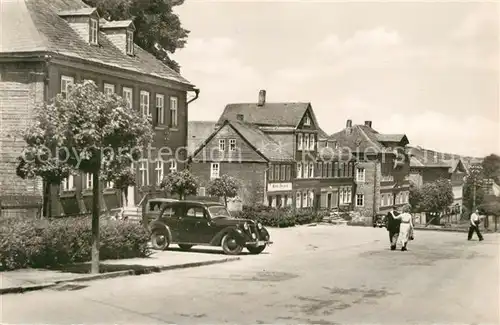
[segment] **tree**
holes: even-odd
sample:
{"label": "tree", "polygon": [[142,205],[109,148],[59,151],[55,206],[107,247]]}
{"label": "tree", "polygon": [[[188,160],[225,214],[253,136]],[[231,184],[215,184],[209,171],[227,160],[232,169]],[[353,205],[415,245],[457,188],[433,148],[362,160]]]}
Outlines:
{"label": "tree", "polygon": [[180,171],[176,171],[168,174],[162,181],[159,187],[163,189],[168,193],[172,195],[178,195],[180,200],[184,199],[188,195],[196,195],[199,184],[198,186],[198,179],[187,169]]}
{"label": "tree", "polygon": [[109,20],[123,20],[132,19],[136,28],[134,39],[137,45],[154,55],[154,56],[179,73],[180,65],[169,57],[169,53],[175,53],[176,49],[183,48],[186,44],[189,31],[183,28],[178,15],[173,12],[173,8],[183,4],[185,0],[157,0],[153,1],[133,0],[84,0],[85,3],[98,9],[100,16]]}
{"label": "tree", "polygon": [[412,209],[412,212],[421,212],[420,210],[420,206],[422,199],[422,194],[420,189],[412,182],[410,182],[409,195],[409,203]]}
{"label": "tree", "polygon": [[453,203],[453,196],[452,185],[450,181],[446,179],[438,179],[436,181],[424,184],[420,190],[420,197],[419,210],[425,212],[436,214],[440,214]]}
{"label": "tree", "polygon": [[484,171],[481,165],[477,164],[470,166],[468,175],[466,177],[464,185],[463,196],[463,205],[466,207],[467,211],[473,211],[483,200],[485,195],[483,187],[484,177]]}
{"label": "tree", "polygon": [[487,197],[486,197],[483,203],[478,207],[483,213],[487,215],[500,216],[500,199],[494,196],[489,196]]}
{"label": "tree", "polygon": [[211,180],[208,186],[207,191],[211,196],[223,197],[226,208],[227,206],[227,198],[233,198],[237,196],[239,191],[240,185],[239,181],[235,178],[226,174],[225,174],[218,178]]}
{"label": "tree", "polygon": [[490,154],[489,156],[485,157],[481,165],[483,169],[484,177],[489,179],[493,179],[495,182],[500,183],[500,156],[499,156],[495,154]]}
{"label": "tree", "polygon": [[93,81],[87,81],[73,87],[65,99],[60,93],[48,103],[44,103],[36,108],[34,121],[22,132],[26,146],[18,166],[18,174],[24,178],[42,177],[45,181],[53,184],[68,176],[70,172],[83,172],[92,174],[93,182],[92,221],[92,273],[99,273],[99,213],[100,181],[115,181],[131,165],[143,148],[151,143],[153,135],[150,121],[135,110],[128,109],[125,101],[117,95],[106,95],[100,91]]}

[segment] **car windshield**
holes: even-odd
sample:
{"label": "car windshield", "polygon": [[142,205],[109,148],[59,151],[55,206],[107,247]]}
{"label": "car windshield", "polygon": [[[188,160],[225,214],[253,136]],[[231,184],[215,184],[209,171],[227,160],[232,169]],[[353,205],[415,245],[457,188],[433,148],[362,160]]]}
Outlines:
{"label": "car windshield", "polygon": [[213,219],[214,218],[232,218],[227,209],[223,206],[210,206],[212,207],[208,207],[208,209]]}

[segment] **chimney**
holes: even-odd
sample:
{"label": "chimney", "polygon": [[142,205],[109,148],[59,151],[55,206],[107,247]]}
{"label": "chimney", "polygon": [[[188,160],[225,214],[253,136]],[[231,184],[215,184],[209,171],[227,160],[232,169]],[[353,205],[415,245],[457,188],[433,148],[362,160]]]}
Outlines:
{"label": "chimney", "polygon": [[266,90],[261,90],[259,91],[258,106],[263,106],[265,105],[266,97]]}
{"label": "chimney", "polygon": [[237,118],[238,121],[243,121],[244,119],[244,115],[242,114],[237,114],[236,118]]}
{"label": "chimney", "polygon": [[365,126],[370,127],[371,129],[372,125],[372,121],[365,121]]}
{"label": "chimney", "polygon": [[347,129],[348,128],[352,127],[352,120],[348,119],[350,120],[347,120],[346,125]]}

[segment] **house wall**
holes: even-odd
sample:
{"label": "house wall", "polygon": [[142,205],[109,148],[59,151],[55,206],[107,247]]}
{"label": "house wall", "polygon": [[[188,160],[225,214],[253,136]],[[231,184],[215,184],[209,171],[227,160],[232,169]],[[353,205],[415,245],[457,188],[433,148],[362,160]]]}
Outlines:
{"label": "house wall", "polygon": [[26,63],[0,63],[0,201],[6,203],[10,201],[23,201],[25,205],[31,203],[25,199],[31,197],[39,203],[42,193],[42,180],[23,180],[16,175],[17,160],[25,144],[20,138],[19,132],[27,127],[36,105],[44,100],[44,65],[40,62]]}
{"label": "house wall", "polygon": [[[264,204],[267,163],[265,162],[244,162],[240,163],[234,162],[220,162],[220,174],[221,176],[225,174],[237,178],[241,183],[240,190],[238,195],[244,205]],[[211,162],[192,162],[189,167],[192,173],[197,176],[200,182],[200,188],[204,188],[206,189],[210,181],[211,166]]]}
{"label": "house wall", "polygon": [[[356,184],[356,190],[353,198],[354,210],[358,212],[366,219],[371,218],[379,206],[380,196],[379,186],[380,182],[380,162],[373,158],[369,158],[369,159],[358,161],[355,168],[354,180]],[[356,179],[356,173],[358,168],[364,168],[365,172],[365,181],[361,182]],[[357,206],[355,201],[358,194],[364,195],[364,206]]]}

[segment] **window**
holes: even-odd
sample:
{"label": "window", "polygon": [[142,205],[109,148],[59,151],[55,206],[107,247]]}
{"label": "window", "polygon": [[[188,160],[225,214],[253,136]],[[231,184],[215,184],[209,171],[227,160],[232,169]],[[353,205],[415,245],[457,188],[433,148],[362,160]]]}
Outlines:
{"label": "window", "polygon": [[123,93],[123,97],[127,103],[127,108],[132,109],[133,97],[133,92],[132,88],[124,87],[123,87],[122,91]]}
{"label": "window", "polygon": [[302,150],[303,148],[303,136],[302,134],[298,134],[297,139],[298,150]]}
{"label": "window", "polygon": [[352,190],[349,186],[346,191],[347,191],[346,203],[351,203],[352,201]]}
{"label": "window", "polygon": [[177,97],[170,97],[170,127],[175,128],[178,126],[178,101]]}
{"label": "window", "polygon": [[206,195],[206,191],[205,187],[199,187],[198,190],[198,196],[204,196]]}
{"label": "window", "polygon": [[310,136],[310,150],[314,151],[315,149],[315,136],[316,135],[312,134]]}
{"label": "window", "polygon": [[356,197],[356,206],[364,206],[364,194],[357,194]]}
{"label": "window", "polygon": [[312,191],[308,191],[308,205],[309,207],[313,207],[314,199],[314,192]]}
{"label": "window", "polygon": [[98,32],[99,28],[98,21],[97,19],[92,19],[91,17],[90,22],[90,31],[89,35],[90,39],[89,39],[91,44],[97,45],[98,43]]}
{"label": "window", "polygon": [[164,166],[163,161],[160,160],[156,162],[155,171],[156,175],[157,185],[160,185],[164,177]]}
{"label": "window", "polygon": [[150,102],[149,93],[150,92],[145,91],[141,91],[140,94],[140,109],[143,116],[149,116],[150,114],[150,105],[149,100]]}
{"label": "window", "polygon": [[235,151],[236,149],[236,139],[229,139],[229,151]]}
{"label": "window", "polygon": [[220,168],[220,167],[219,163],[211,163],[211,171],[210,178],[213,179],[219,178]]}
{"label": "window", "polygon": [[327,163],[326,177],[330,178],[331,176],[332,178],[332,163],[330,162]]}
{"label": "window", "polygon": [[304,123],[304,125],[309,126],[311,125],[311,121],[309,117],[310,116],[305,116]]}
{"label": "window", "polygon": [[304,146],[304,150],[309,150],[310,148],[309,135],[305,134],[307,135],[304,135],[305,141]]}
{"label": "window", "polygon": [[385,194],[382,194],[381,196],[381,200],[380,204],[382,208],[383,207],[386,205],[386,198]]}
{"label": "window", "polygon": [[300,163],[297,163],[297,173],[296,178],[302,178],[302,163],[298,162]]}
{"label": "window", "polygon": [[225,139],[219,139],[219,151],[220,151],[224,152],[225,150]]}
{"label": "window", "polygon": [[300,208],[301,206],[301,194],[300,192],[296,192],[296,208]]}
{"label": "window", "polygon": [[338,162],[334,162],[333,164],[332,177],[339,177],[339,164]]}
{"label": "window", "polygon": [[139,162],[139,170],[140,174],[141,186],[145,186],[149,185],[149,179],[148,166],[148,162],[147,160],[143,160]]}
{"label": "window", "polygon": [[61,93],[64,98],[66,98],[70,90],[70,88],[74,83],[74,79],[73,77],[65,76],[61,76]]}
{"label": "window", "polygon": [[283,181],[286,180],[286,167],[285,165],[281,165],[280,179]]}
{"label": "window", "polygon": [[291,167],[292,166],[288,165],[286,167],[287,172],[286,170],[286,180],[291,180]]}
{"label": "window", "polygon": [[275,180],[280,180],[280,167],[279,165],[275,165],[274,168],[274,174]]}
{"label": "window", "polygon": [[327,140],[325,143],[325,148],[329,148],[329,143]]}
{"label": "window", "polygon": [[106,83],[104,85],[104,93],[108,95],[115,93],[115,85]]}
{"label": "window", "polygon": [[132,55],[134,54],[134,42],[133,35],[134,37],[133,31],[129,30],[127,30],[127,31],[126,50],[127,54]]}
{"label": "window", "polygon": [[339,196],[339,200],[340,204],[344,204],[344,189],[340,189]]}
{"label": "window", "polygon": [[157,120],[158,124],[165,124],[165,120],[164,101],[164,95],[160,94],[156,94],[156,104],[157,116]]}
{"label": "window", "polygon": [[174,159],[170,159],[169,162],[169,173],[173,173],[173,172],[177,171],[177,161]]}
{"label": "window", "polygon": [[84,176],[84,188],[87,189],[92,189],[93,187],[93,175],[90,173],[85,173]]}
{"label": "window", "polygon": [[193,208],[189,208],[186,214],[187,217],[202,218],[204,218],[204,209],[201,207],[191,207]]}
{"label": "window", "polygon": [[408,203],[409,201],[409,192],[404,192],[404,196],[403,203]]}
{"label": "window", "polygon": [[274,180],[274,168],[272,165],[269,169],[269,180]]}
{"label": "window", "polygon": [[[322,172],[322,177],[328,177],[327,174],[328,163],[323,163],[322,169],[321,174]],[[330,166],[331,168],[331,164],[330,162]]]}
{"label": "window", "polygon": [[309,163],[309,173],[308,177],[310,178],[314,178],[314,163],[310,162],[312,163]]}
{"label": "window", "polygon": [[357,168],[356,178],[357,182],[365,182],[365,169],[363,168]]}
{"label": "window", "polygon": [[72,175],[70,175],[62,181],[62,190],[65,191],[69,191],[74,189],[75,188],[74,183],[74,176]]}
{"label": "window", "polygon": [[308,197],[307,192],[303,192],[302,195],[302,200],[303,198],[302,205],[304,207],[308,207],[307,202],[308,204]]}

